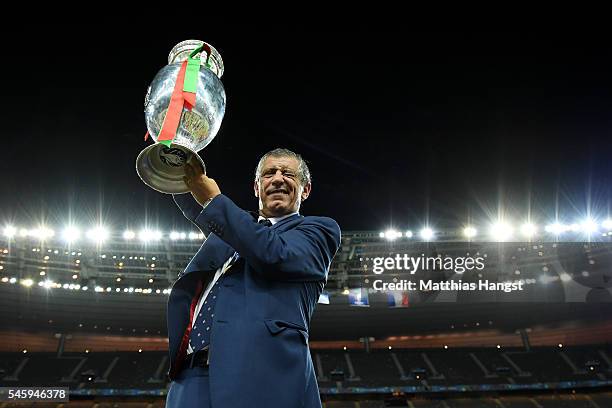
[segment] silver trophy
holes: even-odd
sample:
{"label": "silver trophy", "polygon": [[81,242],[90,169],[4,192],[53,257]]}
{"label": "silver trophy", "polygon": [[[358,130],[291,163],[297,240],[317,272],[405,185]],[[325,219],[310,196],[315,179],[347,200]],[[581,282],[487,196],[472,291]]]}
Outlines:
{"label": "silver trophy", "polygon": [[[226,100],[225,90],[220,79],[224,70],[223,62],[220,54],[210,45],[198,40],[187,40],[176,45],[170,52],[167,65],[158,72],[148,89],[145,100],[145,120],[149,135],[156,143],[142,150],[136,161],[136,170],[143,182],[152,188],[163,193],[184,193],[190,190],[183,181],[185,164],[194,155],[205,170],[205,165],[197,152],[205,148],[215,137],[220,127],[225,112]],[[158,138],[168,110],[182,63],[198,48],[203,48],[199,52],[200,65],[199,69],[195,105],[190,109],[183,107],[175,137],[169,147],[159,142]],[[191,58],[198,58],[197,53]]]}

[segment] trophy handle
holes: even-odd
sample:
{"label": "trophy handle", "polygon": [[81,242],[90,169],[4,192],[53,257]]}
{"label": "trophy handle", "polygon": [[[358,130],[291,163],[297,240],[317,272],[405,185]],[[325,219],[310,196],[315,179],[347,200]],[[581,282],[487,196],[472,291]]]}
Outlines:
{"label": "trophy handle", "polygon": [[205,43],[203,43],[203,44],[195,49],[190,53],[189,58],[194,58],[196,54],[201,52],[202,51],[206,51],[206,55],[207,55],[205,62],[206,66],[210,65],[209,64],[209,60],[211,56],[212,51],[209,45]]}

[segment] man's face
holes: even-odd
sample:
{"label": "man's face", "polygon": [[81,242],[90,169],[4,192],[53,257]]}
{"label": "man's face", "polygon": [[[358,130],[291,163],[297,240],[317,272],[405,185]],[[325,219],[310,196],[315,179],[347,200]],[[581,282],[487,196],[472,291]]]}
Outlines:
{"label": "man's face", "polygon": [[261,214],[267,217],[278,217],[298,211],[301,203],[308,197],[311,189],[310,183],[303,186],[299,178],[298,167],[298,160],[292,157],[276,157],[270,156],[264,161],[261,172],[259,176],[259,180],[254,183],[255,196],[259,198],[259,209]]}

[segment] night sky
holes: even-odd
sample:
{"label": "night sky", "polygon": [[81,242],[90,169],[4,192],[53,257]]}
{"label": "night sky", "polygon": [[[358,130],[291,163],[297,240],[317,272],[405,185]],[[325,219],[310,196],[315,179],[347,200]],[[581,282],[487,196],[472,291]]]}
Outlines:
{"label": "night sky", "polygon": [[44,33],[39,44],[29,43],[25,48],[8,39],[4,47],[5,64],[2,108],[3,134],[0,225],[9,222],[29,228],[42,221],[59,228],[71,218],[84,228],[99,220],[116,230],[147,225],[165,230],[189,226],[169,197],[146,187],[135,173],[135,158],[151,141],[144,142],[143,100],[150,81],[167,62],[167,54],[177,42],[194,37],[211,43],[222,55],[226,70],[222,78],[227,95],[226,114],[216,139],[201,152],[210,174],[219,184],[221,191],[247,210],[257,209],[251,186],[258,157],[274,147],[286,147],[301,153],[310,164],[314,190],[300,212],[305,215],[327,215],[336,219],[343,230],[378,230],[391,226],[416,230],[426,223],[439,228],[461,226],[469,219],[478,226],[503,213],[510,221],[523,221],[529,213],[539,225],[550,222],[557,212],[562,221],[572,222],[590,213],[598,219],[610,214],[612,171],[612,45],[599,35],[577,37],[566,34],[505,33],[313,32],[281,29],[262,32],[254,28],[222,27],[162,35],[145,32],[108,36],[101,32],[56,34]]}

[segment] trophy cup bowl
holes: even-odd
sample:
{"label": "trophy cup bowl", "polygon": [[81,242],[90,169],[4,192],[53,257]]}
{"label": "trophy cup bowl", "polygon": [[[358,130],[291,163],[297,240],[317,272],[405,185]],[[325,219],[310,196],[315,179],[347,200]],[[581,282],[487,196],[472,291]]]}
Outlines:
{"label": "trophy cup bowl", "polygon": [[[226,100],[225,90],[220,79],[224,68],[220,54],[211,46],[199,40],[186,40],[173,47],[168,59],[169,64],[161,69],[152,81],[145,98],[145,120],[149,134],[156,143],[147,147],[141,151],[136,160],[136,171],[145,184],[162,193],[184,193],[190,190],[183,180],[185,174],[184,167],[193,155],[198,159],[205,173],[205,165],[198,152],[206,147],[215,137],[220,127],[225,112]],[[190,53],[205,44],[200,54],[201,65],[199,71],[195,105],[191,109],[183,108],[176,134],[169,147],[157,141],[168,109],[182,63],[189,57]]]}

